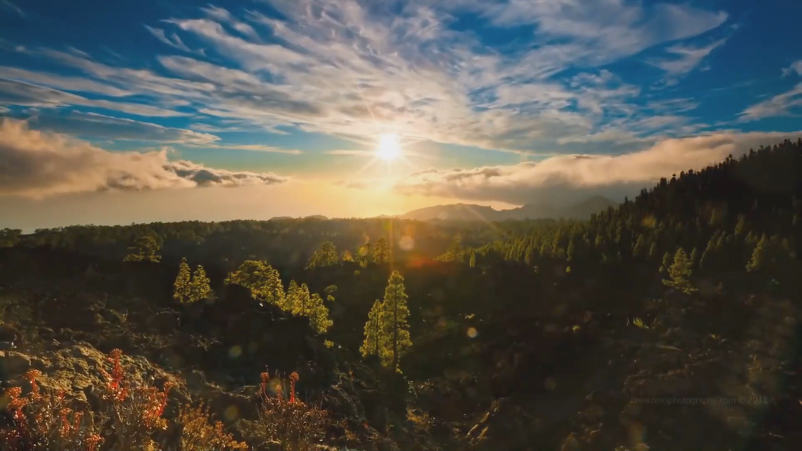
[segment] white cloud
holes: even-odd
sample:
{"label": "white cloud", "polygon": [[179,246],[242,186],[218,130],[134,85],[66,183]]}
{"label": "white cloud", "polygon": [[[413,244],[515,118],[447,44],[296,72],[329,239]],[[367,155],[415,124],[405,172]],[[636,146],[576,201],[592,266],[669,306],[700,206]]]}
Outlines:
{"label": "white cloud", "polygon": [[[550,77],[568,68],[606,64],[665,42],[691,37],[720,26],[727,14],[674,5],[642,6],[638,1],[606,0],[579,5],[573,0],[519,0],[488,2],[473,0],[411,0],[402,4],[356,0],[263,0],[281,13],[281,21],[250,10],[240,15],[210,4],[193,17],[162,20],[170,30],[148,26],[148,31],[167,44],[186,51],[185,42],[204,42],[213,60],[162,55],[157,59],[172,76],[160,75],[152,70],[116,67],[93,60],[85,55],[45,49],[25,51],[77,69],[93,80],[151,99],[153,105],[180,106],[217,119],[239,119],[277,134],[283,126],[340,136],[371,136],[389,129],[411,140],[425,140],[520,153],[580,140],[584,136],[601,134],[612,115],[619,133],[637,134],[627,124],[644,113],[635,101],[641,89],[625,83],[609,72],[588,70],[571,80],[558,81]],[[498,28],[524,23],[537,25],[532,42],[513,51],[486,46],[474,32],[450,29],[453,13],[470,11],[484,16]],[[73,81],[64,78],[47,84],[62,89]],[[100,106],[127,112],[116,101]],[[59,97],[58,105],[86,100]],[[53,105],[53,100],[36,106]]]}
{"label": "white cloud", "polygon": [[802,107],[802,83],[799,83],[792,89],[784,93],[775,96],[769,99],[751,106],[744,111],[739,116],[739,121],[744,122],[758,120],[764,118],[793,115],[792,109]]}
{"label": "white cloud", "polygon": [[783,69],[782,73],[784,77],[790,76],[790,75],[794,74],[802,76],[802,60],[800,60],[795,62],[788,67]]}
{"label": "white cloud", "polygon": [[648,60],[649,63],[665,71],[670,76],[669,81],[676,81],[676,77],[684,75],[692,71],[714,50],[725,43],[727,39],[722,39],[705,46],[700,47],[691,45],[678,44],[667,48],[666,52],[670,53],[675,56],[671,58],[656,58]]}
{"label": "white cloud", "polygon": [[170,36],[168,36],[163,29],[147,26],[149,25],[144,25],[147,30],[160,41],[169,46],[186,52],[192,53],[193,51],[188,47],[184,44],[178,35],[174,33]]}
{"label": "white cloud", "polygon": [[537,24],[537,35],[543,39],[572,38],[582,45],[578,48],[570,47],[573,60],[593,65],[605,64],[622,57],[636,54],[660,43],[692,37],[713,29],[723,24],[729,16],[724,12],[713,12],[682,5],[663,3],[646,6],[641,1],[627,0],[598,0],[591,2],[583,2],[572,0],[513,0],[497,2],[487,2],[475,0],[474,8],[482,11],[498,25],[510,25]]}
{"label": "white cloud", "polygon": [[24,121],[5,119],[0,122],[0,195],[24,196],[38,198],[61,194],[109,190],[138,190],[199,187],[204,186],[235,186],[282,183],[287,179],[270,173],[237,172],[211,168],[184,160],[168,161],[166,150],[141,153],[133,152],[109,152],[84,142],[71,139],[63,135],[30,130]]}
{"label": "white cloud", "polygon": [[69,105],[75,105],[121,111],[135,115],[143,116],[164,117],[183,116],[183,113],[143,104],[113,101],[98,99],[90,99],[74,94],[43,86],[8,79],[0,78],[0,104],[18,105],[45,108],[51,108]]}
{"label": "white cloud", "polygon": [[261,152],[280,153],[282,154],[299,155],[303,153],[303,151],[296,149],[286,149],[273,146],[258,144],[209,144],[205,145],[196,145],[200,147],[233,150],[241,150]]}
{"label": "white cloud", "polygon": [[71,77],[10,67],[0,66],[0,77],[13,80],[47,86],[61,90],[101,94],[114,97],[121,97],[131,95],[130,91],[104,83],[82,77]]}
{"label": "white cloud", "polygon": [[30,124],[38,128],[64,133],[75,136],[80,136],[126,140],[149,141],[164,143],[176,143],[203,146],[211,145],[221,139],[214,135],[183,129],[166,127],[156,124],[92,113],[84,113],[74,111],[66,115],[56,115],[42,114],[33,117],[29,120]]}
{"label": "white cloud", "polygon": [[363,157],[371,156],[375,156],[375,152],[373,152],[366,150],[350,150],[344,149],[346,150],[336,150],[324,151],[325,154],[343,156],[365,156]]}
{"label": "white cloud", "polygon": [[418,172],[397,181],[394,189],[399,193],[506,202],[520,204],[547,199],[554,202],[575,202],[597,193],[616,199],[637,194],[642,188],[651,186],[661,178],[692,169],[698,170],[721,161],[731,154],[736,157],[760,145],[785,139],[797,139],[802,133],[723,132],[690,138],[664,140],[651,147],[640,151],[618,156],[596,155],[568,155],[549,158],[537,163],[527,162],[515,165],[444,170],[432,169]]}

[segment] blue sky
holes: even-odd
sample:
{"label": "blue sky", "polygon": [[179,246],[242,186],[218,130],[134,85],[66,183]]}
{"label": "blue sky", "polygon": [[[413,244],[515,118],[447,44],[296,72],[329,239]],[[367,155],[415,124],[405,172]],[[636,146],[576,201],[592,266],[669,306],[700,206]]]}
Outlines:
{"label": "blue sky", "polygon": [[[367,190],[382,191],[389,210],[450,199],[512,205],[549,198],[577,199],[591,192],[617,197],[650,184],[658,176],[706,164],[757,145],[799,136],[802,128],[802,30],[798,25],[802,3],[790,0],[705,0],[692,2],[620,0],[244,0],[213,3],[189,0],[88,0],[79,4],[54,0],[0,0],[0,116],[6,117],[0,136],[0,158],[14,174],[0,172],[0,204],[28,198],[20,213],[46,206],[46,198],[108,192],[263,185],[290,194],[303,191],[294,182],[359,197]],[[382,133],[399,135],[405,157],[394,164],[376,163],[373,153]],[[299,197],[296,201],[317,209],[314,199]],[[198,200],[211,193],[199,188]],[[235,189],[222,196],[241,196]],[[359,213],[343,208],[342,215]]]}

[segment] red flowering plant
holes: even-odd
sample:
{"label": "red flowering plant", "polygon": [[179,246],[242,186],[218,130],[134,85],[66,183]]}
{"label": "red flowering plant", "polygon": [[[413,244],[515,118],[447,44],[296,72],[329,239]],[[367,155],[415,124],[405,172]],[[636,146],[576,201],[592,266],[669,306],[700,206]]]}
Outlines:
{"label": "red flowering plant", "polygon": [[115,349],[109,353],[107,360],[111,367],[111,372],[101,368],[101,373],[106,381],[100,398],[106,402],[100,414],[102,420],[101,435],[110,449],[155,449],[156,445],[152,438],[156,431],[167,429],[167,422],[162,416],[168,401],[169,392],[172,386],[171,382],[166,382],[161,390],[146,384],[132,384],[129,375],[122,363],[122,351]]}
{"label": "red flowering plant", "polygon": [[284,383],[277,377],[271,380],[269,373],[264,371],[261,375],[259,420],[260,426],[259,431],[263,446],[284,451],[309,451],[324,448],[321,444],[327,425],[327,418],[326,411],[314,405],[308,405],[297,398],[295,393],[296,385],[300,378],[297,372],[291,373],[289,379],[290,390],[288,399],[283,395]]}
{"label": "red flowering plant", "polygon": [[35,369],[27,372],[24,376],[31,388],[24,396],[22,387],[12,387],[5,392],[2,399],[5,408],[11,420],[0,428],[0,450],[19,451],[30,451],[64,449],[84,449],[96,451],[102,440],[95,432],[93,426],[85,420],[83,412],[74,408],[67,400],[64,392],[42,393],[37,380],[42,377],[42,373]]}

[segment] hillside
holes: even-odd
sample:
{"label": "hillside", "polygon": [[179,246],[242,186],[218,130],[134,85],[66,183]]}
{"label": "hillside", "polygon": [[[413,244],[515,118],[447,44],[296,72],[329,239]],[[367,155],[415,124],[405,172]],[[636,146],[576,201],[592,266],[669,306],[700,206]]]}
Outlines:
{"label": "hillside", "polygon": [[545,204],[528,204],[518,208],[506,210],[496,210],[490,207],[472,204],[465,204],[441,205],[414,210],[402,215],[401,218],[415,220],[426,221],[435,219],[444,220],[473,221],[485,221],[496,222],[510,220],[543,219],[588,219],[593,213],[598,213],[616,205],[613,201],[600,196],[595,196],[584,201],[570,206],[557,206]]}
{"label": "hillside", "polygon": [[[802,316],[799,276],[802,272],[802,144],[802,140],[762,148],[698,171],[681,172],[615,208],[600,209],[586,220],[509,221],[488,226],[481,222],[416,221],[411,219],[239,221],[212,224],[197,222],[42,230],[26,236],[11,230],[0,231],[0,380],[3,388],[22,387],[27,397],[36,388],[55,397],[61,391],[73,410],[92,412],[92,418],[105,418],[109,381],[101,370],[114,373],[112,349],[122,349],[126,378],[153,386],[161,428],[148,429],[145,435],[162,449],[202,449],[187,442],[187,417],[179,414],[182,405],[205,403],[212,419],[250,449],[428,449],[670,450],[793,450],[802,440],[802,355],[798,346]],[[373,310],[386,298],[402,303],[410,343],[392,369],[387,334],[386,311]],[[180,291],[181,257],[195,270],[202,264],[211,292]],[[103,450],[120,448],[119,430],[99,421],[81,427],[99,431]],[[0,426],[5,438],[19,432],[18,403],[6,405]],[[0,450],[26,448],[3,441]],[[404,276],[401,288],[391,274],[394,270]],[[176,302],[184,295],[195,301]]]}

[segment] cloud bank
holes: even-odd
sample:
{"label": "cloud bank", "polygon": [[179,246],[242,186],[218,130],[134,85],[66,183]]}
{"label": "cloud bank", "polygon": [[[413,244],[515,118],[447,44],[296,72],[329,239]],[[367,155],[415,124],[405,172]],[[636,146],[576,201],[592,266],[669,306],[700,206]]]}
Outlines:
{"label": "cloud bank", "polygon": [[669,139],[643,150],[619,156],[597,155],[577,155],[552,157],[540,162],[526,162],[515,165],[443,170],[431,169],[417,172],[397,181],[393,189],[399,193],[506,202],[516,204],[535,202],[577,202],[593,195],[603,195],[618,200],[637,194],[641,189],[651,187],[662,177],[670,178],[674,174],[691,169],[697,170],[722,161],[730,154],[736,157],[762,145],[789,139],[798,139],[802,133],[793,134],[769,132],[741,133],[729,132],[682,139]]}
{"label": "cloud bank", "polygon": [[0,121],[0,195],[11,195],[40,198],[61,194],[110,190],[143,190],[219,186],[232,187],[248,185],[268,185],[286,182],[286,178],[270,173],[239,172],[210,168],[186,160],[172,161],[168,159],[166,150],[145,152],[110,152],[59,134],[41,132],[29,129],[26,122],[9,119]]}

